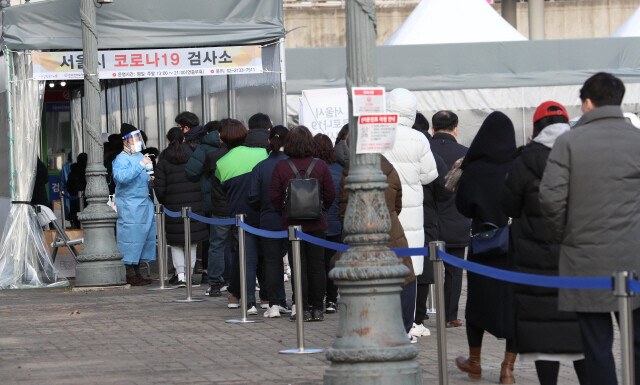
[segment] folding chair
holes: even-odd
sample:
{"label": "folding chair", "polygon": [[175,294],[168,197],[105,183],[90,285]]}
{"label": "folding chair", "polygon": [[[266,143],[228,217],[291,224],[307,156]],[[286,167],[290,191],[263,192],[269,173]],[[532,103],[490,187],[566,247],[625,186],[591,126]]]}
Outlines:
{"label": "folding chair", "polygon": [[53,211],[49,207],[37,204],[36,209],[39,224],[43,228],[49,227],[49,225],[53,225],[56,231],[56,234],[54,240],[51,244],[51,251],[49,256],[52,264],[54,263],[57,254],[58,248],[67,247],[73,257],[77,261],[78,253],[74,246],[77,245],[83,244],[84,238],[79,238],[71,240],[57,222],[57,218]]}

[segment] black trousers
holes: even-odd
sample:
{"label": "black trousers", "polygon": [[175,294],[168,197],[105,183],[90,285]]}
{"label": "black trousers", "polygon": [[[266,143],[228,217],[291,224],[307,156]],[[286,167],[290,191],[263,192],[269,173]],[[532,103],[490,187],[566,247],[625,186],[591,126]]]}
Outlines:
{"label": "black trousers", "polygon": [[[557,385],[558,376],[560,365],[558,361],[535,360],[535,365],[540,385]],[[589,385],[589,378],[587,374],[586,364],[584,359],[573,361],[573,365],[580,385]]]}
{"label": "black trousers", "polygon": [[[467,336],[469,347],[482,347],[482,343],[485,330],[467,321],[466,324],[466,328]],[[506,341],[505,351],[512,353],[517,353],[515,339],[511,338],[507,338]]]}
{"label": "black trousers", "polygon": [[[326,276],[324,260],[324,248],[301,240],[300,245],[301,252],[300,259],[301,263],[302,293],[301,298],[305,309],[311,308],[319,310],[323,310],[323,302],[326,289]],[[294,270],[292,246],[291,242],[287,242],[288,257],[290,265],[292,268],[292,278],[294,283],[296,278]],[[314,231],[306,233],[312,236],[324,239],[326,238],[326,230]],[[293,289],[295,301],[298,302],[299,293],[295,293],[295,284],[293,284]],[[300,305],[297,311],[300,311]]]}
{"label": "black trousers", "polygon": [[[445,299],[445,318],[446,322],[455,321],[458,317],[459,302],[462,290],[463,270],[455,266],[444,263],[445,271],[444,293]],[[447,253],[459,258],[464,258],[465,248],[447,248]]]}
{"label": "black trousers", "polygon": [[[587,313],[577,312],[577,316],[580,328],[588,376],[591,384],[606,385],[617,385],[617,380],[614,358],[612,353],[613,337],[613,326],[611,313]],[[634,364],[636,376],[635,384],[640,385],[640,308],[633,311],[634,357],[635,359]],[[615,313],[616,318],[618,321],[619,314]]]}
{"label": "black trousers", "polygon": [[[326,248],[324,254],[324,258],[326,277],[326,302],[337,302],[338,288],[334,283],[328,276],[331,267],[330,266],[332,257],[336,254],[335,250],[330,249]],[[340,243],[341,239],[341,235],[337,235],[335,236],[327,236],[326,240],[333,242]]]}
{"label": "black trousers", "polygon": [[427,305],[426,307],[427,299],[429,292],[430,284],[422,284],[418,283],[417,286],[416,304],[415,321],[416,324],[422,324],[426,317]]}
{"label": "black trousers", "polygon": [[[277,239],[261,238],[262,251],[263,257],[262,271],[264,278],[263,280],[268,301],[270,306],[279,305],[282,300],[279,294],[279,289],[284,278],[284,273],[283,259],[286,248],[286,239]],[[260,283],[261,291],[262,294],[263,283]]]}

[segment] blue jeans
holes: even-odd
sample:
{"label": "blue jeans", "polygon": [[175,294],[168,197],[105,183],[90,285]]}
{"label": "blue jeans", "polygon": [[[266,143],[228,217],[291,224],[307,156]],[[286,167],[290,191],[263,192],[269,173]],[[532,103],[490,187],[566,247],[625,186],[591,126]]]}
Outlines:
{"label": "blue jeans", "polygon": [[[210,225],[210,231],[208,257],[208,266],[207,271],[208,281],[210,285],[217,284],[223,284],[224,280],[222,276],[225,269],[225,249],[233,228],[231,225]],[[211,216],[214,218],[222,218],[224,217]]]}
{"label": "blue jeans", "polygon": [[[246,274],[247,290],[247,303],[255,303],[256,273],[258,259],[259,237],[246,232],[245,233]],[[231,247],[232,255],[231,281],[228,289],[231,294],[240,299],[240,266],[239,259],[238,236],[237,229],[234,229]]]}

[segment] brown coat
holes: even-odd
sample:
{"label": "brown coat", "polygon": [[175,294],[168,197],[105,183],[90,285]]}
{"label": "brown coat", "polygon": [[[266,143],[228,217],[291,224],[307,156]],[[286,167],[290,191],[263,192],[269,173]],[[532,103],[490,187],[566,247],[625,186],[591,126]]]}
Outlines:
{"label": "brown coat", "polygon": [[[402,188],[398,173],[390,162],[383,156],[381,156],[381,167],[382,171],[387,177],[388,188],[385,191],[385,199],[390,215],[391,222],[390,239],[387,245],[390,248],[408,248],[408,243],[404,231],[398,217],[402,209]],[[339,218],[343,223],[347,205],[349,192],[345,188],[345,179],[349,171],[349,163],[344,167],[340,187],[339,214]],[[407,257],[400,257],[400,261],[409,268],[410,272],[401,286],[404,286],[416,279],[414,272],[411,258]]]}

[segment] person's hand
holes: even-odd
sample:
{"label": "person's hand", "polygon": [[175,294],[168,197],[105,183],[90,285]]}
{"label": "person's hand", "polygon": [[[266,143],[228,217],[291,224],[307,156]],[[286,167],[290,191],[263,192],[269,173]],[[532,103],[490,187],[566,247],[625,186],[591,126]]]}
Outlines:
{"label": "person's hand", "polygon": [[140,164],[144,167],[149,164],[152,164],[152,162],[149,156],[145,154]]}

